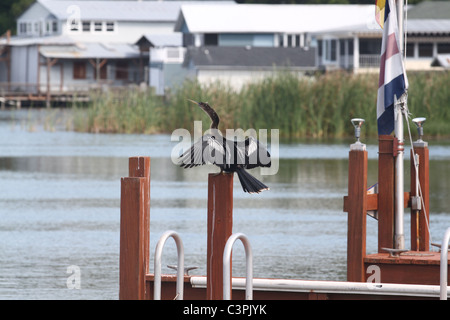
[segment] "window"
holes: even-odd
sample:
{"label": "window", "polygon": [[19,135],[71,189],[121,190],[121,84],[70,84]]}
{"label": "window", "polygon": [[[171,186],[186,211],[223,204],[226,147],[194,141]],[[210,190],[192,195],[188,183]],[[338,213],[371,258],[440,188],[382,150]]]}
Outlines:
{"label": "window", "polygon": [[280,34],[278,38],[279,47],[284,47],[284,34]]}
{"label": "window", "polygon": [[438,54],[450,54],[450,43],[438,43],[437,46]]}
{"label": "window", "polygon": [[128,62],[126,61],[117,61],[116,64],[116,70],[115,75],[117,80],[127,80],[128,78]]}
{"label": "window", "polygon": [[115,28],[115,23],[113,22],[106,22],[106,31],[109,32],[114,32]]}
{"label": "window", "polygon": [[91,22],[89,21],[83,21],[82,24],[82,28],[83,32],[90,32],[91,28]]}
{"label": "window", "polygon": [[52,30],[54,33],[58,32],[58,23],[57,21],[53,21],[52,26]]}
{"label": "window", "polygon": [[339,42],[340,51],[340,55],[342,55],[342,56],[346,54],[346,45],[348,40],[346,39],[340,39]]}
{"label": "window", "polygon": [[381,51],[381,39],[374,39],[368,38],[364,39],[360,39],[359,45],[360,49],[360,54],[374,54],[379,55]]}
{"label": "window", "polygon": [[75,61],[73,65],[73,78],[76,79],[86,79],[86,62],[82,61]]}
{"label": "window", "polygon": [[431,43],[419,43],[419,57],[432,57],[433,55],[433,44]]}
{"label": "window", "polygon": [[205,34],[204,39],[205,45],[208,46],[217,46],[218,44],[218,34]]}
{"label": "window", "polygon": [[336,61],[337,57],[337,40],[333,39],[329,39],[327,40],[323,40],[323,47],[324,55],[324,59],[328,61]]}
{"label": "window", "polygon": [[406,57],[411,57],[411,58],[415,57],[414,46],[415,48],[415,43],[407,43],[406,48]]}
{"label": "window", "polygon": [[295,46],[300,47],[302,46],[301,39],[300,35],[295,35]]}
{"label": "window", "polygon": [[94,22],[94,31],[96,32],[100,32],[102,31],[102,27],[103,23],[101,22]]}
{"label": "window", "polygon": [[26,23],[21,23],[20,22],[19,27],[20,34],[26,34]]}
{"label": "window", "polygon": [[79,21],[77,20],[72,20],[70,23],[70,31],[74,32],[78,32],[80,30]]}
{"label": "window", "polygon": [[336,61],[337,57],[337,40],[330,40],[330,44],[329,49],[327,53],[327,59],[331,61]]}
{"label": "window", "polygon": [[194,35],[192,34],[187,33],[183,33],[183,46],[186,47],[193,46],[194,44]]}

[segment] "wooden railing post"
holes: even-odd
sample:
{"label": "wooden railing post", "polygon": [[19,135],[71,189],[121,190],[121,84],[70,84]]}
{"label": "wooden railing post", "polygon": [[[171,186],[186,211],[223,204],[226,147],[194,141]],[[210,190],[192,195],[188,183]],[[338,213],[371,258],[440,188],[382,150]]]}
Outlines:
{"label": "wooden railing post", "polygon": [[412,150],[411,153],[411,198],[415,196],[422,196],[423,203],[422,201],[420,201],[421,209],[419,211],[411,209],[411,250],[416,251],[429,251],[429,232],[428,228],[429,218],[429,150],[426,142],[420,141],[422,142],[414,142],[414,148],[415,154],[418,155],[418,169],[420,189],[418,194],[416,194],[416,171],[414,165],[414,160]]}
{"label": "wooden railing post", "polygon": [[150,157],[134,157],[129,159],[129,177],[121,178],[121,209],[120,232],[120,250],[119,299],[124,300],[144,300],[146,296],[145,274],[149,272],[149,238],[150,216]]}
{"label": "wooden railing post", "polygon": [[394,137],[387,135],[379,135],[379,150],[378,173],[378,253],[385,252],[382,248],[394,248],[394,214],[395,174],[394,141]]}
{"label": "wooden railing post", "polygon": [[348,193],[344,200],[344,211],[348,212],[348,221],[347,262],[347,281],[365,282],[364,258],[366,254],[366,228],[367,194],[367,180],[368,156],[366,150],[350,150],[349,155]]}
{"label": "wooden railing post", "polygon": [[233,218],[233,174],[224,173],[222,174],[209,174],[208,181],[208,212],[207,235],[207,300],[223,300],[223,254],[226,243],[228,239],[232,234]]}

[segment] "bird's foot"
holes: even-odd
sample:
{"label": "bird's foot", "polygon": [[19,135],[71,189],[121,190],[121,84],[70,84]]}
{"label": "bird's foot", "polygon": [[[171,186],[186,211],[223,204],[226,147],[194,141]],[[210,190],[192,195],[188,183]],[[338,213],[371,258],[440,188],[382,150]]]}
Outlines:
{"label": "bird's foot", "polygon": [[212,175],[214,176],[218,176],[224,173],[224,171],[222,170],[218,173]]}

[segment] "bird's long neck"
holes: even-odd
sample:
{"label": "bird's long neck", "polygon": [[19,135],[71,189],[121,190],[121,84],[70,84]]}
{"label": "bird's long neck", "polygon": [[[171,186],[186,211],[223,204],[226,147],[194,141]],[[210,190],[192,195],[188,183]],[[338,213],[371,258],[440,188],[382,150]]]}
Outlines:
{"label": "bird's long neck", "polygon": [[202,104],[201,107],[204,111],[206,113],[207,113],[211,120],[212,121],[211,124],[210,128],[213,129],[218,129],[219,121],[220,121],[219,117],[212,107],[211,109],[211,107],[208,104],[204,103],[206,104]]}

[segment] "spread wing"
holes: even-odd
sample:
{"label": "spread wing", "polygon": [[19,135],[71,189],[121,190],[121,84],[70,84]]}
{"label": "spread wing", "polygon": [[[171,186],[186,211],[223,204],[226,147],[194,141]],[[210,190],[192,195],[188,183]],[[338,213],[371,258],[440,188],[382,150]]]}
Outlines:
{"label": "spread wing", "polygon": [[261,144],[258,140],[252,137],[248,137],[245,141],[245,146],[246,168],[250,169],[257,167],[270,167],[271,165],[270,153],[267,151],[266,147]]}
{"label": "spread wing", "polygon": [[180,157],[179,166],[186,168],[190,168],[201,165],[208,164],[223,164],[225,159],[230,156],[226,149],[225,151],[224,145],[213,136],[209,134],[206,134],[200,139],[191,146],[191,148],[184,152]]}

